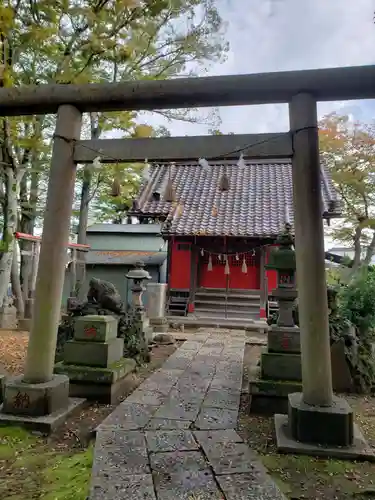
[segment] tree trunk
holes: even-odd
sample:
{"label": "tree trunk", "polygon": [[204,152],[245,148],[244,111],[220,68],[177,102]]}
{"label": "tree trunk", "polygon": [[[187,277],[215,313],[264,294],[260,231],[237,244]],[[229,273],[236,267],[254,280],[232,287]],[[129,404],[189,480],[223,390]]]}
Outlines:
{"label": "tree trunk", "polygon": [[[89,214],[89,210],[90,196],[92,184],[92,169],[87,165],[85,165],[80,199],[80,205],[78,229],[77,242],[84,245],[87,244],[87,230]],[[85,296],[85,287],[84,287],[86,272],[86,252],[77,252],[76,277],[76,287],[78,298],[83,300]],[[101,133],[98,121],[98,113],[90,113],[90,117],[91,139],[99,139]]]}
{"label": "tree trunk", "polygon": [[[19,227],[20,232],[28,234],[34,234],[35,222],[37,214],[37,207],[39,191],[39,185],[40,173],[37,168],[40,153],[37,149],[33,148],[30,152],[29,158],[32,169],[30,175],[23,177],[20,188],[20,197],[21,211]],[[24,282],[27,278],[30,271],[30,258],[25,256],[21,254],[20,280],[22,287]],[[41,136],[44,117],[40,116],[35,119],[33,134],[35,139]],[[20,242],[21,250],[32,252],[33,248],[32,242],[24,240]],[[28,180],[30,181],[28,186]]]}
{"label": "tree trunk", "polygon": [[15,244],[15,239],[14,234],[17,229],[18,216],[17,212],[18,204],[18,198],[20,183],[22,176],[20,172],[16,173],[11,167],[4,167],[4,171],[6,186],[6,195],[5,218],[7,223],[3,235],[3,254],[0,263],[0,308],[3,308],[6,302],[8,289],[10,283],[13,257]]}
{"label": "tree trunk", "polygon": [[368,247],[367,248],[365,257],[362,263],[362,265],[366,267],[370,265],[372,258],[375,252],[375,232],[374,230],[373,235],[371,241]]}
{"label": "tree trunk", "polygon": [[14,240],[13,257],[12,262],[11,277],[12,289],[15,301],[15,306],[17,310],[17,315],[18,319],[23,319],[25,315],[25,303],[22,292],[20,280],[19,265],[18,266],[20,253],[19,250],[19,246],[17,240]]}
{"label": "tree trunk", "polygon": [[354,257],[351,271],[350,276],[353,277],[361,266],[361,251],[362,253],[361,241],[360,241],[362,233],[362,228],[359,224],[355,229],[354,240]]}

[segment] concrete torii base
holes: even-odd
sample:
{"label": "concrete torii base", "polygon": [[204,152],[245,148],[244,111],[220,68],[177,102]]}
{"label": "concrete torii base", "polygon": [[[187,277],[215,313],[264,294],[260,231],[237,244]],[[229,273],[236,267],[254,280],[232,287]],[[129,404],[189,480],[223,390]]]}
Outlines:
{"label": "concrete torii base", "polygon": [[54,375],[51,381],[37,384],[27,383],[23,381],[23,375],[6,379],[3,389],[4,399],[3,403],[0,407],[0,424],[19,426],[38,431],[44,434],[48,434],[54,431],[57,427],[63,423],[70,414],[84,403],[86,399],[76,398],[69,398],[69,378],[64,375]]}
{"label": "concrete torii base", "polygon": [[324,457],[329,457],[347,460],[364,460],[375,461],[375,450],[369,446],[359,428],[353,421],[353,412],[345,399],[334,396],[333,405],[329,407],[316,407],[305,404],[302,398],[302,393],[293,393],[288,395],[288,415],[275,414],[275,425],[277,446],[278,452]]}

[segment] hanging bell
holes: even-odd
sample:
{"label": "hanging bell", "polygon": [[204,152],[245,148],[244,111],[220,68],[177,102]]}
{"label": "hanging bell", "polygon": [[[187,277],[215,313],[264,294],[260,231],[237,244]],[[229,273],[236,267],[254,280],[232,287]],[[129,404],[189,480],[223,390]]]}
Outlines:
{"label": "hanging bell", "polygon": [[202,248],[200,252],[202,257],[203,255],[204,257],[204,251]]}
{"label": "hanging bell", "polygon": [[212,271],[213,267],[212,262],[212,257],[210,253],[209,257],[207,269],[208,271]]}
{"label": "hanging bell", "polygon": [[247,274],[247,266],[245,256],[243,257],[242,268],[242,273]]}
{"label": "hanging bell", "polygon": [[218,254],[218,260],[221,261],[222,259],[222,258],[221,254]]}
{"label": "hanging bell", "polygon": [[203,170],[205,172],[207,172],[209,169],[209,165],[208,161],[204,158],[199,158],[198,162],[200,166]]}
{"label": "hanging bell", "polygon": [[182,204],[178,204],[176,208],[176,214],[177,216],[181,216],[183,213],[183,206]]}
{"label": "hanging bell", "polygon": [[225,275],[229,275],[230,274],[230,270],[229,263],[228,259],[226,259],[226,265],[225,263],[224,273]]}
{"label": "hanging bell", "polygon": [[219,190],[223,192],[226,191],[228,191],[230,186],[229,182],[229,178],[227,174],[225,173],[220,177],[219,184]]}
{"label": "hanging bell", "polygon": [[120,182],[118,178],[114,178],[111,189],[111,196],[114,197],[119,197],[121,193],[121,186]]}
{"label": "hanging bell", "polygon": [[239,170],[243,170],[246,166],[246,165],[243,154],[241,153],[240,157],[238,161],[237,166],[241,169]]}
{"label": "hanging bell", "polygon": [[235,256],[236,261],[239,261],[239,256],[237,252]]}
{"label": "hanging bell", "polygon": [[150,167],[146,158],[144,162],[144,167],[142,173],[142,179],[146,181],[149,181],[150,179]]}
{"label": "hanging bell", "polygon": [[172,202],[176,201],[176,196],[172,181],[173,180],[169,179],[166,186],[164,194],[164,200],[167,202]]}

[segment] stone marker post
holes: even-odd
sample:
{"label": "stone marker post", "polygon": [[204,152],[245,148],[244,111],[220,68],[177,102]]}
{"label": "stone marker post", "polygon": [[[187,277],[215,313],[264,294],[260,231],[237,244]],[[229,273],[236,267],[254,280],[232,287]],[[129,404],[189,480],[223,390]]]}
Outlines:
{"label": "stone marker post", "polygon": [[168,328],[168,322],[165,316],[166,300],[167,284],[159,283],[149,283],[147,286],[148,301],[147,306],[147,311],[150,322],[153,328],[154,332],[163,333],[167,332]]}

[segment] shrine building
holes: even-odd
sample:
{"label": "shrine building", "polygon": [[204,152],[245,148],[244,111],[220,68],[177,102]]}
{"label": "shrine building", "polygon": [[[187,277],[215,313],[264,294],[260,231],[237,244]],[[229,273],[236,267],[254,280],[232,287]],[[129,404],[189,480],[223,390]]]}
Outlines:
{"label": "shrine building", "polygon": [[[294,218],[293,209],[292,167],[289,161],[244,161],[239,167],[236,161],[214,162],[203,168],[196,162],[166,165],[155,165],[150,168],[149,179],[143,186],[138,197],[133,204],[132,214],[137,216],[141,223],[162,222],[162,235],[166,243],[167,251],[168,311],[169,315],[186,315],[209,320],[224,318],[239,322],[266,317],[269,301],[277,284],[276,272],[265,268],[271,247],[287,222],[293,227]],[[322,219],[329,220],[340,215],[340,203],[327,170],[321,166]]]}

